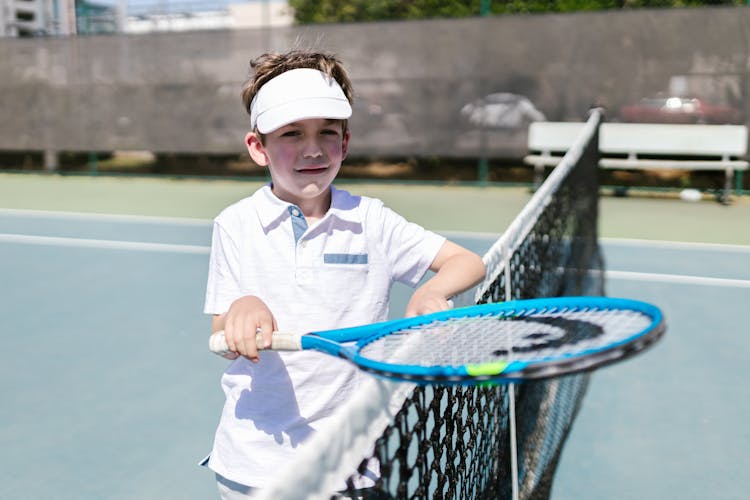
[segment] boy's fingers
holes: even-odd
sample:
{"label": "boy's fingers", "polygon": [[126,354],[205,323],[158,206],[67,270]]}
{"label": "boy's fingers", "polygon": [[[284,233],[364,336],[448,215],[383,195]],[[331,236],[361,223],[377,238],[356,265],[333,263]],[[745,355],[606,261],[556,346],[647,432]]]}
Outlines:
{"label": "boy's fingers", "polygon": [[247,322],[243,325],[242,336],[242,349],[241,354],[252,360],[258,360],[258,349],[256,343],[256,329],[253,324],[253,322]]}
{"label": "boy's fingers", "polygon": [[274,329],[274,323],[272,319],[268,319],[263,321],[262,321],[257,330],[258,332],[262,334],[262,343],[258,345],[258,349],[267,349],[271,347],[272,341],[272,336]]}
{"label": "boy's fingers", "polygon": [[244,326],[246,322],[240,317],[238,318],[233,318],[225,323],[224,328],[225,338],[229,350],[243,356],[248,356],[248,349],[244,334]]}
{"label": "boy's fingers", "polygon": [[226,322],[224,326],[224,330],[225,338],[229,351],[237,352],[237,348],[236,343],[234,337],[234,325],[230,322]]}
{"label": "boy's fingers", "polygon": [[236,319],[233,323],[233,332],[232,336],[234,339],[235,347],[235,351],[242,355],[247,355],[247,350],[246,343],[244,337],[244,333],[245,323],[241,317]]}

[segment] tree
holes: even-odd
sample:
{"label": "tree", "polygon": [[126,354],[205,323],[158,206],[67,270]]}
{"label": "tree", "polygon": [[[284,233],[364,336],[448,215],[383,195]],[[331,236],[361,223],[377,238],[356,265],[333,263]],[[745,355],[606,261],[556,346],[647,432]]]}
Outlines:
{"label": "tree", "polygon": [[290,6],[294,8],[296,21],[301,24],[312,23],[353,22],[433,18],[455,18],[481,15],[482,4],[489,4],[491,14],[504,14],[583,11],[630,8],[653,8],[726,5],[744,5],[746,0],[493,0],[323,0],[289,0]]}

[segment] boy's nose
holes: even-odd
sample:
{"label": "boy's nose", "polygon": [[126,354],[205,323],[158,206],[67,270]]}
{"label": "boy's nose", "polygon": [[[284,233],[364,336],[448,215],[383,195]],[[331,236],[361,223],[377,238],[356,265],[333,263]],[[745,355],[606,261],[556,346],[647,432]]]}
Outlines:
{"label": "boy's nose", "polygon": [[318,142],[315,138],[311,138],[305,142],[303,150],[303,155],[306,157],[316,157],[322,155],[322,148]]}

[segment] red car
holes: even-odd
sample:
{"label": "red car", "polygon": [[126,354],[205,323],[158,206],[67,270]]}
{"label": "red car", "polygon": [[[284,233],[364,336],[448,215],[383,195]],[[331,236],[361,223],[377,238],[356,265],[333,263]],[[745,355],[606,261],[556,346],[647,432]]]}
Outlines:
{"label": "red car", "polygon": [[715,105],[708,103],[702,99],[689,97],[654,97],[652,98],[644,98],[637,104],[623,106],[620,110],[620,119],[625,122],[650,123],[667,123],[690,124],[696,123],[709,124],[724,124],[743,123],[743,116],[740,110],[727,106]]}

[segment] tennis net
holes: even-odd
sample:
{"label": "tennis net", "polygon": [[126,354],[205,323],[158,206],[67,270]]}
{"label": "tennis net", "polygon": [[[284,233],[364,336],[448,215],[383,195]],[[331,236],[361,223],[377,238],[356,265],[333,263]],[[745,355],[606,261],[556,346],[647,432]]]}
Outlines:
{"label": "tennis net", "polygon": [[[301,447],[297,458],[276,479],[273,485],[256,495],[260,498],[345,498],[466,499],[507,498],[542,499],[550,496],[554,474],[562,448],[585,393],[589,375],[578,374],[545,381],[527,382],[520,385],[465,386],[423,386],[371,379],[327,427],[319,431]],[[457,305],[565,295],[603,295],[602,271],[603,265],[597,241],[598,201],[598,130],[602,117],[600,110],[593,109],[579,138],[484,258],[488,271],[486,279],[474,290],[456,299]],[[375,487],[358,490],[359,479],[375,468]]]}

